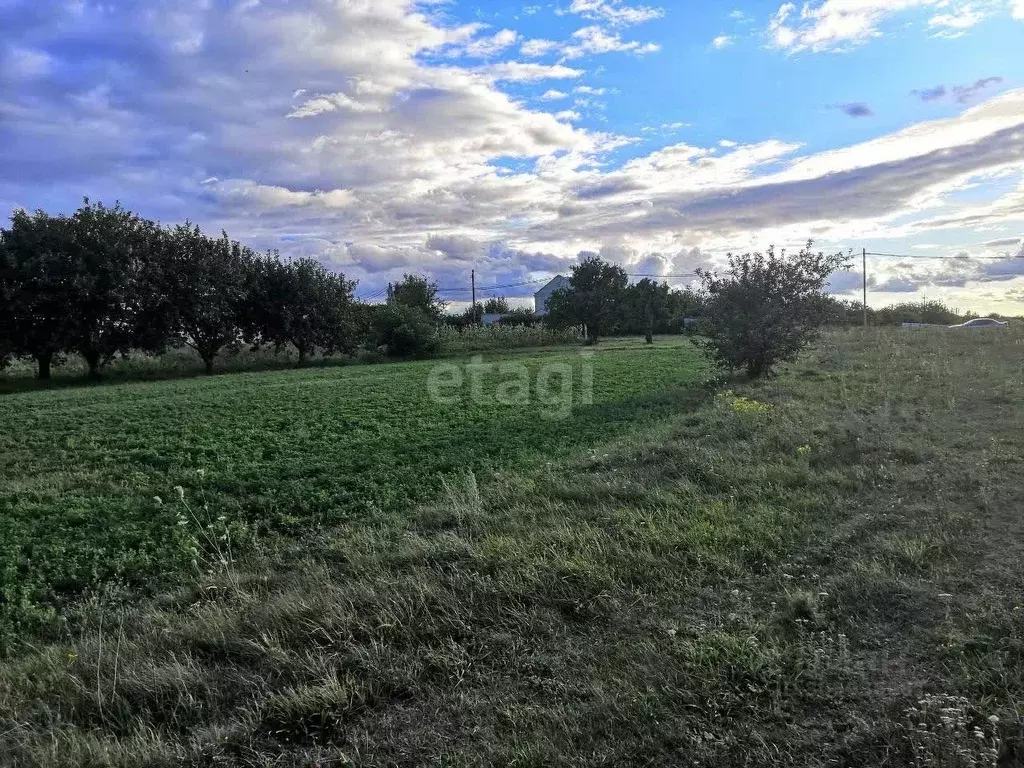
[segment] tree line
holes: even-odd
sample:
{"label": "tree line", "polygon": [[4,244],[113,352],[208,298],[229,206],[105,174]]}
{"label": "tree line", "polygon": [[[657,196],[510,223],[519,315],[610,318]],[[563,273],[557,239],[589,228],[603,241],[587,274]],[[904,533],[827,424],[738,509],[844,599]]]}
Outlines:
{"label": "tree line", "polygon": [[[99,378],[110,361],[136,353],[156,355],[184,346],[193,349],[209,374],[225,349],[240,345],[295,348],[300,366],[315,354],[349,354],[360,348],[382,350],[391,356],[429,356],[440,349],[439,327],[444,324],[460,329],[480,323],[483,314],[500,314],[502,326],[532,326],[543,321],[529,309],[511,308],[504,297],[493,297],[458,314],[447,314],[436,284],[422,276],[408,275],[389,287],[385,304],[369,305],[354,299],[355,282],[311,259],[284,260],[274,251],[259,253],[222,233],[212,237],[190,223],[164,227],[117,204],[112,207],[87,200],[70,216],[15,210],[7,227],[0,227],[0,369],[15,357],[34,361],[39,379],[50,379],[53,366],[73,354],[85,360],[91,378]],[[694,312],[700,301],[691,291],[680,292],[646,279],[631,287],[620,267],[588,258],[574,272],[575,297],[583,297],[583,305],[559,304],[544,322],[557,327],[583,325],[594,338],[604,333],[665,333],[682,328],[681,318]],[[587,303],[593,295],[602,293],[610,275],[614,284],[616,312]]]}
{"label": "tree line", "polygon": [[679,333],[683,330],[686,318],[695,318],[701,314],[705,300],[702,295],[689,289],[677,290],[646,277],[631,285],[625,268],[595,256],[588,256],[572,269],[568,288],[554,292],[548,301],[546,322],[555,327],[582,326],[588,343],[597,343],[600,338],[611,335],[644,335],[649,344],[655,334]]}
{"label": "tree line", "polygon": [[649,344],[655,332],[667,327],[677,329],[685,317],[694,317],[701,342],[712,360],[727,371],[743,370],[752,378],[769,373],[779,363],[791,360],[826,326],[837,305],[825,290],[830,275],[848,266],[847,255],[815,253],[810,242],[796,254],[774,251],[728,256],[727,268],[721,273],[699,270],[700,291],[672,291],[668,286],[645,279],[630,286],[625,269],[592,255],[573,268],[568,288],[555,292],[548,303],[548,321],[557,325],[583,325],[588,343],[593,344],[609,333],[643,332]]}
{"label": "tree line", "polygon": [[[531,325],[541,321],[532,311],[511,309],[504,298],[494,297],[457,315],[447,315],[436,284],[423,276],[408,275],[388,288],[386,303],[371,306],[354,299],[355,282],[309,258],[284,260],[275,252],[259,253],[223,234],[214,238],[190,223],[164,227],[117,205],[109,207],[86,200],[71,216],[15,211],[7,228],[0,228],[0,367],[14,357],[34,360],[39,379],[50,379],[52,366],[71,353],[82,356],[93,379],[115,358],[141,352],[156,355],[185,345],[196,351],[209,374],[222,351],[235,345],[294,347],[300,366],[315,354],[349,354],[363,347],[402,357],[428,356],[439,351],[441,324],[462,328],[479,323],[484,313],[502,314],[504,324]],[[676,290],[647,278],[631,284],[624,268],[594,256],[585,257],[572,270],[568,288],[551,295],[543,322],[552,328],[581,327],[589,344],[607,335],[644,335],[649,343],[655,334],[682,332],[686,318],[700,318],[700,331],[714,358],[727,368],[744,368],[758,376],[779,361],[792,358],[822,325],[837,317],[848,318],[852,310],[823,293],[828,276],[846,262],[842,255],[814,254],[809,247],[792,257],[770,252],[731,257],[726,274],[700,273],[701,290]]]}
{"label": "tree line", "polygon": [[223,234],[212,238],[190,223],[169,227],[161,226],[119,206],[110,207],[87,201],[70,216],[15,211],[8,227],[0,229],[0,358],[20,357],[35,360],[39,379],[49,379],[52,365],[68,354],[80,354],[94,379],[112,359],[138,351],[159,355],[169,348],[186,345],[195,350],[209,372],[224,347],[239,343],[296,347],[301,363],[316,351],[351,351],[357,343],[353,292],[355,283],[307,258],[284,262],[275,252],[260,254]]}

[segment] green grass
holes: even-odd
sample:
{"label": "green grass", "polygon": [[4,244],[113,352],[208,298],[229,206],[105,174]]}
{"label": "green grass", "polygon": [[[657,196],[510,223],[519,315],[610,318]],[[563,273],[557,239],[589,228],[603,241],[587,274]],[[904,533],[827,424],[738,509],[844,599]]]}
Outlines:
{"label": "green grass", "polygon": [[1024,382],[1020,334],[859,331],[831,335],[776,379],[715,394],[699,386],[696,362],[688,366],[690,384],[652,396],[663,354],[692,361],[687,349],[610,346],[600,354],[623,393],[568,421],[539,427],[525,417],[515,423],[534,432],[520,459],[502,453],[423,492],[423,499],[336,517],[312,511],[324,524],[303,536],[260,536],[237,558],[220,538],[199,542],[200,568],[190,583],[141,601],[132,590],[110,589],[68,606],[57,638],[34,637],[0,667],[0,755],[19,766],[420,766],[424,765],[879,766],[1019,766],[1024,712],[1023,436],[1020,419]]}
{"label": "green grass", "polygon": [[[441,326],[439,333],[441,345],[439,353],[443,358],[478,352],[496,353],[505,350],[577,345],[583,343],[576,330],[551,330],[541,327],[478,326],[459,330],[448,326]],[[205,365],[199,355],[186,345],[157,356],[139,352],[112,360],[103,370],[103,382],[134,382],[187,378],[205,375]],[[0,394],[67,387],[99,386],[103,384],[89,380],[87,363],[78,355],[72,354],[54,363],[51,381],[41,382],[35,379],[36,365],[32,359],[14,359],[7,368],[0,370]],[[214,373],[233,373],[289,369],[298,368],[298,351],[292,346],[251,348],[246,344],[224,347],[215,361]],[[323,368],[382,362],[387,358],[380,350],[360,349],[353,355],[335,354],[331,355],[313,354],[307,360],[304,366]]]}
{"label": "green grass", "polygon": [[[566,419],[544,418],[557,409],[537,401],[537,373],[545,366],[572,365],[577,401],[581,396],[583,358],[575,349],[539,352],[520,357],[490,355],[485,361],[522,362],[535,389],[527,405],[503,405],[495,396],[500,385],[512,378],[496,368],[483,374],[478,397],[467,379],[456,402],[441,405],[428,397],[428,377],[438,363],[424,362],[237,375],[180,381],[117,385],[13,394],[0,399],[0,636],[28,620],[52,621],[52,607],[90,587],[115,579],[141,589],[190,570],[192,541],[180,534],[175,487],[180,487],[204,524],[224,517],[237,546],[279,533],[304,536],[318,528],[349,520],[368,521],[431,496],[448,474],[519,466],[565,452],[652,421],[674,410],[683,385],[692,385],[704,368],[689,344],[677,339],[651,350],[632,342],[608,345],[593,357],[593,404],[579,404]],[[561,395],[554,377],[544,390]]]}

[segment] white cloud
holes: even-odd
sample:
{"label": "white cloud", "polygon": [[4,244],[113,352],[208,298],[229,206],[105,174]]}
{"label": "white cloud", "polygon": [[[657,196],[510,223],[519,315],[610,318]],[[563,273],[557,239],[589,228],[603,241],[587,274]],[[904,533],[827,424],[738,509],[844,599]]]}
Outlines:
{"label": "white cloud", "polygon": [[473,40],[460,49],[456,49],[454,53],[476,58],[489,58],[503,52],[518,41],[519,35],[511,29],[503,29],[491,36],[479,38]]}
{"label": "white cloud", "polygon": [[712,40],[712,46],[717,49],[722,49],[730,45],[734,42],[734,37],[727,35],[720,35]]}
{"label": "white cloud", "polygon": [[985,18],[984,14],[976,9],[972,5],[968,4],[954,10],[954,12],[937,14],[928,20],[929,27],[935,27],[939,28],[938,36],[949,38],[955,38],[961,36]]}
{"label": "white cloud", "polygon": [[815,2],[806,2],[799,11],[794,3],[788,2],[781,6],[769,24],[768,35],[772,46],[792,52],[809,50],[814,52],[844,50],[881,35],[880,25],[888,16],[914,9],[933,8],[944,11],[931,17],[931,26],[962,30],[979,22],[984,14],[972,4],[963,5],[950,12],[944,12],[951,5],[949,0],[819,0]]}
{"label": "white cloud", "polygon": [[562,47],[561,43],[555,41],[544,39],[533,39],[524,42],[520,49],[520,53],[524,56],[533,58],[543,56],[558,50]]}
{"label": "white cloud", "polygon": [[1024,0],[1013,0],[1011,11],[1011,16],[1015,19],[1024,21]]}
{"label": "white cloud", "polygon": [[567,98],[569,94],[554,89],[550,89],[543,94],[540,98],[546,101],[550,101],[559,100]]}
{"label": "white cloud", "polygon": [[545,65],[533,63],[510,61],[493,65],[481,71],[498,81],[536,81],[548,79],[567,79],[576,78],[584,74],[583,70],[570,68],[563,65]]}
{"label": "white cloud", "polygon": [[622,26],[642,23],[662,17],[665,9],[649,6],[631,6],[620,0],[572,0],[567,13],[578,14],[587,19],[611,24],[617,26]]}
{"label": "white cloud", "polygon": [[[1024,172],[1024,90],[1012,90],[950,118],[920,123],[870,141],[819,153],[780,140],[681,142],[675,115],[664,115],[640,138],[580,128],[578,110],[543,111],[522,94],[545,91],[502,84],[560,79],[556,93],[591,99],[606,89],[577,83],[585,68],[515,61],[466,65],[444,56],[451,47],[472,44],[481,30],[471,25],[447,27],[410,0],[338,3],[316,0],[229,6],[196,1],[181,28],[222,42],[172,56],[162,16],[170,7],[158,3],[114,18],[85,4],[81,21],[49,24],[32,41],[43,52],[67,43],[64,34],[98,52],[96,70],[82,71],[88,87],[69,96],[46,67],[18,88],[0,71],[5,96],[0,102],[0,200],[28,200],[61,190],[61,205],[75,205],[83,193],[105,200],[120,199],[145,215],[171,223],[188,217],[214,232],[222,228],[258,248],[279,248],[288,255],[313,255],[378,289],[405,270],[461,280],[470,253],[483,274],[498,283],[560,268],[580,250],[602,251],[659,273],[692,269],[726,250],[796,242],[811,236],[838,246],[878,237],[923,236],[935,241],[967,228],[992,232],[971,239],[995,241],[1024,233],[1024,187],[1005,192],[1007,174]],[[998,198],[984,202],[981,183],[1001,177]],[[997,281],[1008,268],[993,266],[990,273],[972,272],[971,280]],[[112,34],[137,41],[127,48],[97,44]],[[115,70],[123,74],[98,87],[94,75]],[[984,97],[977,83],[962,88],[975,99]],[[159,60],[132,52],[165,51]],[[628,163],[614,151],[630,145]],[[970,204],[954,192],[971,189]],[[622,40],[605,32],[593,41]]]}
{"label": "white cloud", "polygon": [[350,208],[357,200],[352,190],[315,190],[311,192],[292,190],[282,186],[270,185],[262,185],[249,180],[228,180],[221,182],[215,178],[201,182],[210,192],[226,204],[241,205],[260,210],[294,206],[316,206],[323,209]]}
{"label": "white cloud", "polygon": [[342,110],[359,113],[380,112],[386,108],[382,104],[366,101],[361,101],[341,92],[319,95],[304,102],[287,114],[287,118],[298,118],[311,117],[338,110]]}
{"label": "white cloud", "polygon": [[626,52],[642,55],[659,51],[660,45],[652,43],[643,44],[636,41],[623,41],[617,33],[608,33],[599,26],[594,25],[582,28],[573,33],[572,38],[573,42],[563,47],[562,52],[563,57],[567,59],[575,59],[592,54],[602,54],[612,52]]}
{"label": "white cloud", "polygon": [[32,78],[48,74],[52,63],[50,56],[43,51],[14,46],[4,51],[0,50],[0,60],[3,66],[0,76],[0,83],[7,77],[26,78]]}

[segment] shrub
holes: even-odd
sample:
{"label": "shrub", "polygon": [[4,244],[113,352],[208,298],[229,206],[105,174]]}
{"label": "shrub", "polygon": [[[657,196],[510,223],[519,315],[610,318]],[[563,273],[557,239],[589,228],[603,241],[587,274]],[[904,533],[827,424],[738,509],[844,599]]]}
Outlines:
{"label": "shrub", "polygon": [[828,305],[824,287],[830,275],[848,263],[844,254],[812,253],[809,242],[807,247],[789,258],[784,251],[777,255],[772,247],[764,254],[729,255],[729,267],[724,276],[704,271],[698,272],[708,296],[700,326],[709,352],[720,366],[731,371],[744,370],[753,378],[769,373],[775,364],[793,359],[814,338],[826,319]]}
{"label": "shrub", "polygon": [[520,348],[575,344],[582,340],[578,329],[550,329],[543,327],[527,327],[499,324],[490,327],[476,326],[459,330],[449,327],[441,328],[441,347],[447,353],[462,353],[487,350]]}
{"label": "shrub", "polygon": [[436,353],[440,348],[440,337],[432,316],[420,308],[395,302],[391,302],[380,306],[377,310],[375,321],[378,345],[386,347],[388,356],[411,357],[424,357]]}

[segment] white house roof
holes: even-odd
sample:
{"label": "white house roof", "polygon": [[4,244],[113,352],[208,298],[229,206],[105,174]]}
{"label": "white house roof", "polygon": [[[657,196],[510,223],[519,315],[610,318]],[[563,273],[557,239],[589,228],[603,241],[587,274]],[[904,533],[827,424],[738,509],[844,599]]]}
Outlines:
{"label": "white house roof", "polygon": [[543,294],[554,288],[558,288],[568,283],[568,278],[562,275],[557,275],[540,289],[535,292],[535,296]]}

